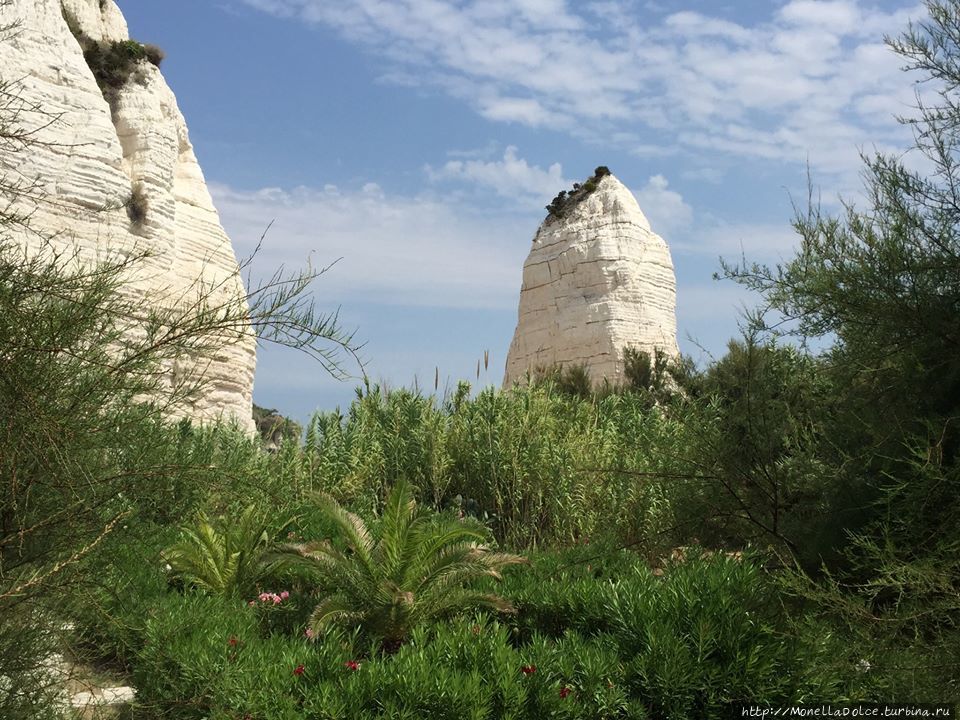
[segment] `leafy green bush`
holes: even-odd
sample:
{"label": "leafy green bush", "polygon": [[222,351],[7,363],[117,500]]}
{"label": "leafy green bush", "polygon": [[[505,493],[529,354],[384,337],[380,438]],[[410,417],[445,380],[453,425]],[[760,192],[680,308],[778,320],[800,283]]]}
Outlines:
{"label": "leafy green bush", "polygon": [[270,524],[256,505],[249,505],[239,516],[224,518],[218,531],[203,514],[198,518],[196,529],[183,528],[180,541],[166,549],[161,556],[185,584],[214,594],[238,596],[244,593],[252,593],[262,579],[270,574],[272,567],[265,560],[265,554],[271,542]]}
{"label": "leafy green bush", "polygon": [[299,442],[303,432],[302,427],[294,421],[279,414],[277,410],[264,408],[253,404],[253,418],[262,439],[268,449],[277,449],[284,441]]}
{"label": "leafy green bush", "polygon": [[571,191],[562,190],[546,207],[548,214],[548,218],[562,218],[567,211],[587,197],[596,190],[601,179],[605,176],[611,174],[607,166],[598,166],[595,170],[593,175],[582,184],[576,182]]}
{"label": "leafy green bush", "polygon": [[[87,35],[82,30],[76,17],[62,6],[61,11],[69,29],[80,45],[87,63],[102,93],[112,107],[116,102],[119,90],[134,77],[141,62],[146,61],[159,67],[165,56],[163,50],[155,45],[149,44],[145,45],[133,40],[112,41],[97,41]],[[105,6],[105,0],[101,5],[101,11]]]}
{"label": "leafy green bush", "polygon": [[531,379],[532,384],[551,384],[551,390],[564,394],[583,399],[589,399],[593,391],[593,386],[586,363],[563,366],[558,364],[551,367],[544,367],[536,368]]}
{"label": "leafy green bush", "polygon": [[367,636],[381,640],[385,649],[394,650],[405,641],[414,628],[451,614],[476,607],[487,607],[502,611],[511,610],[509,603],[494,594],[475,591],[468,586],[483,576],[498,578],[501,567],[522,562],[519,556],[493,552],[483,543],[487,533],[474,523],[453,521],[433,517],[419,509],[406,483],[402,482],[393,487],[387,497],[377,539],[358,516],[345,510],[332,497],[319,498],[319,507],[335,524],[348,551],[344,553],[328,541],[291,545],[277,559],[316,573],[322,598],[310,618],[310,629],[319,636],[332,624],[361,628]]}
{"label": "leafy green bush", "polygon": [[721,714],[727,702],[776,702],[796,696],[803,669],[784,632],[784,617],[778,600],[759,568],[752,564],[722,557],[717,559],[693,558],[669,567],[659,583],[648,573],[645,588],[614,594],[609,607],[624,656],[629,658],[628,680],[656,715],[671,717],[712,717]]}
{"label": "leafy green bush", "polygon": [[112,107],[115,105],[119,92],[135,75],[141,63],[147,60],[148,56],[144,45],[132,40],[112,42],[98,42],[85,37],[80,41],[84,52],[84,58],[104,96]]}
{"label": "leafy green bush", "polygon": [[537,635],[555,638],[582,636],[609,639],[619,658],[632,696],[640,699],[654,717],[713,717],[721,715],[727,702],[774,702],[805,696],[830,686],[816,671],[825,656],[824,648],[789,631],[789,620],[775,586],[756,563],[722,556],[708,557],[689,550],[683,559],[669,564],[660,575],[654,573],[638,556],[622,552],[586,563],[549,554],[536,559],[530,571],[511,572],[505,579],[504,592],[513,599],[518,613],[511,620],[521,641],[534,643]]}
{"label": "leafy green bush", "polygon": [[758,567],[746,561],[692,556],[667,567],[662,576],[655,576],[636,555],[621,552],[585,563],[587,547],[561,554],[539,553],[533,565],[511,568],[502,585],[519,610],[505,622],[486,614],[417,626],[394,654],[384,654],[357,635],[333,630],[309,642],[302,625],[264,634],[257,609],[238,599],[160,589],[155,563],[145,589],[149,599],[141,605],[114,605],[115,628],[131,637],[133,675],[142,711],[169,718],[250,717],[269,719],[365,717],[459,718],[559,717],[574,718],[692,718],[720,716],[727,702],[795,702],[805,699],[850,697],[856,686],[818,677],[823,661],[838,649],[827,632],[791,636],[773,588]]}

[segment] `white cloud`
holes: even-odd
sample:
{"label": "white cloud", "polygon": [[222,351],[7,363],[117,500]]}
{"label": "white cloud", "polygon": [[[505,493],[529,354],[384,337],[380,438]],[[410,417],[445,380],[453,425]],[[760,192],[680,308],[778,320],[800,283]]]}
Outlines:
{"label": "white cloud", "polygon": [[556,124],[550,114],[536,99],[492,96],[482,100],[479,110],[484,117],[494,121],[517,122],[531,126],[536,127]]}
{"label": "white cloud", "polygon": [[308,258],[316,268],[338,261],[318,283],[316,293],[323,307],[354,301],[446,307],[513,307],[520,284],[521,269],[538,218],[498,216],[472,211],[470,207],[437,197],[398,197],[387,194],[376,183],[368,183],[358,190],[347,190],[330,184],[321,189],[300,188],[290,191],[272,188],[249,192],[214,184],[210,187],[223,222],[240,256],[251,253],[265,227],[274,220],[253,271],[269,272],[279,266],[303,267]]}
{"label": "white cloud", "polygon": [[477,159],[451,160],[438,169],[428,165],[425,169],[431,181],[452,181],[469,182],[494,191],[500,196],[517,200],[532,207],[541,205],[571,183],[563,177],[561,164],[555,163],[545,170],[537,166],[531,166],[525,159],[518,157],[516,146],[508,146],[500,161],[488,161]]}
{"label": "white cloud", "polygon": [[[749,26],[714,14],[686,11],[664,14],[643,10],[635,0],[606,0],[583,4],[557,0],[389,0],[238,0],[265,11],[326,25],[383,58],[383,77],[399,82],[437,88],[467,103],[488,120],[564,130],[603,141],[612,137],[635,138],[622,144],[622,151],[643,153],[659,147],[714,150],[735,156],[811,165],[815,171],[856,178],[860,165],[855,147],[869,142],[890,148],[909,145],[909,135],[891,119],[904,111],[912,99],[909,79],[898,70],[899,60],[881,44],[883,35],[900,33],[909,17],[922,17],[924,7],[914,3],[887,10],[860,0],[791,0]],[[656,143],[649,140],[651,130],[663,136]]]}
{"label": "white cloud", "polygon": [[861,20],[861,11],[856,2],[852,0],[793,0],[782,7],[779,13],[780,18],[792,25],[805,26],[814,26],[829,31],[843,33],[852,33],[858,30]]}
{"label": "white cloud", "polygon": [[707,166],[703,166],[684,171],[681,175],[682,179],[709,183],[714,184],[719,184],[723,179],[724,175],[723,171],[718,168]]}
{"label": "white cloud", "polygon": [[655,232],[665,237],[669,244],[673,234],[687,230],[693,221],[693,210],[684,200],[680,193],[670,189],[668,181],[664,176],[658,174],[650,178],[645,186],[639,190],[632,191]]}
{"label": "white cloud", "polygon": [[714,258],[722,257],[735,262],[743,256],[749,261],[769,262],[792,256],[799,242],[798,236],[789,223],[729,223],[711,218],[702,218],[671,245],[674,252],[682,254],[708,256]]}
{"label": "white cloud", "polygon": [[679,34],[688,38],[710,37],[721,38],[741,43],[746,43],[750,41],[751,37],[750,31],[743,27],[727,20],[720,20],[708,17],[696,12],[684,11],[669,15],[664,21],[664,25]]}

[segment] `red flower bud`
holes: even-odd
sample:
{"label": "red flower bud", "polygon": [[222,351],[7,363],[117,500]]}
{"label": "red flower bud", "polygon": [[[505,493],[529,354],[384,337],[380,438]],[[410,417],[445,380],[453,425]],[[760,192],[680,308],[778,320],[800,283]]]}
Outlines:
{"label": "red flower bud", "polygon": [[300,676],[304,674],[305,670],[304,664],[300,664],[293,670],[293,674],[296,676]]}

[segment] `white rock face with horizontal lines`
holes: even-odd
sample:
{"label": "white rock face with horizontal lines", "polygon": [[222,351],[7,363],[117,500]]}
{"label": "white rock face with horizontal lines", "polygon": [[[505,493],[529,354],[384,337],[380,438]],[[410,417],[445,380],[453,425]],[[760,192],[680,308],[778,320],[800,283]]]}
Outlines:
{"label": "white rock face with horizontal lines", "polygon": [[[25,105],[18,124],[36,130],[29,148],[0,147],[0,178],[34,190],[17,200],[20,209],[31,213],[29,230],[18,233],[27,246],[51,235],[59,247],[76,247],[86,259],[148,250],[151,256],[126,289],[149,303],[169,303],[191,298],[198,283],[219,287],[223,297],[244,292],[233,247],[222,228],[189,139],[185,121],[158,67],[141,61],[133,79],[122,88],[113,109],[106,102],[64,17],[72,17],[81,31],[94,40],[128,40],[126,23],[114,0],[15,0],[0,8],[0,26],[15,25],[0,41],[0,80],[12,82]],[[253,429],[251,406],[255,360],[255,337],[248,331],[225,338],[212,358],[185,358],[169,373],[184,372],[184,365],[201,370],[209,384],[197,404],[179,413],[200,419],[234,416],[249,430]],[[144,223],[132,223],[125,207],[135,186],[140,186],[149,204]],[[42,109],[44,115],[30,111],[30,105]]]}
{"label": "white rock face with horizontal lines", "polygon": [[652,353],[658,347],[672,356],[679,354],[676,338],[676,284],[670,252],[664,240],[654,233],[630,191],[611,174],[600,178],[597,189],[558,218],[550,216],[540,225],[524,266],[517,325],[507,358],[504,387],[526,380],[528,372],[555,366],[586,365],[594,385],[604,381],[619,382],[623,377],[623,352],[629,347]]}

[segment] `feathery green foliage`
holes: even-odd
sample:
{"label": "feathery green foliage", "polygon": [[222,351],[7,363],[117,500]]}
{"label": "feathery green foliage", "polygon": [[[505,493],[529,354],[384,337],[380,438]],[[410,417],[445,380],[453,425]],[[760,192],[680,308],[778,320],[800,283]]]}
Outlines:
{"label": "feathery green foliage", "polygon": [[319,634],[330,625],[359,626],[370,636],[382,640],[385,649],[394,649],[407,639],[413,629],[430,621],[476,607],[485,607],[508,612],[511,604],[494,594],[474,590],[469,586],[482,577],[500,578],[499,570],[505,566],[524,562],[520,556],[492,551],[483,541],[486,534],[482,527],[469,520],[460,521],[429,514],[419,508],[407,483],[400,481],[387,496],[376,538],[363,521],[327,495],[317,499],[319,508],[337,527],[345,550],[328,541],[286,546],[277,559],[296,567],[303,567],[316,574],[321,599],[310,618],[311,627]]}
{"label": "feathery green foliage", "polygon": [[392,478],[404,479],[421,491],[418,499],[439,509],[456,504],[489,526],[498,542],[513,548],[574,543],[598,534],[668,547],[675,538],[669,530],[674,523],[668,497],[680,487],[679,477],[698,473],[685,452],[706,429],[699,425],[716,421],[705,413],[685,417],[681,408],[655,408],[638,392],[581,398],[561,393],[550,383],[498,392],[489,387],[470,399],[468,387],[442,402],[405,390],[386,392],[375,386],[359,396],[346,413],[338,411],[316,415],[307,427],[307,442],[301,455],[290,452],[287,472],[295,486],[321,490],[357,507],[372,507],[380,502]]}
{"label": "feathery green foliage", "polygon": [[904,34],[886,42],[933,92],[918,96],[914,116],[901,120],[914,130],[914,155],[864,154],[865,203],[859,208],[848,202],[837,216],[829,215],[813,204],[794,221],[801,243],[797,256],[774,267],[746,263],[724,266],[725,274],[759,293],[776,320],[770,332],[830,343],[819,368],[835,394],[819,420],[823,438],[814,448],[820,476],[829,479],[829,510],[834,519],[836,553],[824,557],[836,582],[804,590],[828,615],[854,627],[873,647],[910,648],[931,658],[903,671],[927,679],[912,685],[913,697],[960,692],[959,684],[926,682],[934,677],[960,678],[960,581],[957,565],[960,461],[960,210],[960,6],[959,0],[926,0],[927,18],[910,25]]}
{"label": "feathery green foliage", "polygon": [[183,528],[181,540],[164,551],[162,557],[186,584],[218,595],[237,595],[252,591],[259,580],[271,571],[270,564],[263,561],[271,540],[268,521],[256,505],[250,505],[237,517],[225,517],[219,530],[203,514],[199,517],[195,528]]}

